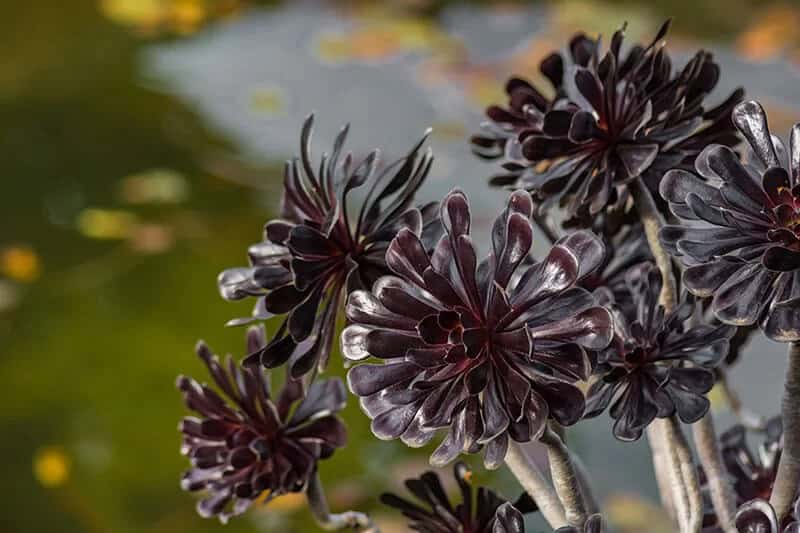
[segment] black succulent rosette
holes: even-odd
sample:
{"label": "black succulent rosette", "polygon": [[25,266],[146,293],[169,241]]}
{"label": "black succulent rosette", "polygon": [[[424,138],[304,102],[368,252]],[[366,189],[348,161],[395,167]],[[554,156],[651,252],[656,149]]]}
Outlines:
{"label": "black succulent rosette", "polygon": [[767,336],[776,341],[793,342],[800,340],[800,125],[794,125],[790,139],[788,152],[781,141],[770,134],[764,109],[757,103],[750,101],[737,106],[732,114],[734,122],[749,144],[751,154],[743,162],[729,147],[716,145],[708,147],[697,159],[696,173],[676,169],[665,176],[660,188],[661,194],[683,224],[663,227],[661,241],[672,255],[679,257],[687,267],[683,277],[686,287],[698,297],[712,297],[711,308],[719,321],[740,326],[759,324]]}
{"label": "black succulent rosette", "polygon": [[792,511],[791,515],[787,520],[787,524],[781,524],[778,519],[774,510],[767,500],[758,499],[747,502],[738,509],[735,519],[736,528],[739,533],[800,533],[800,502],[796,502]]}
{"label": "black succulent rosette", "polygon": [[503,166],[507,173],[496,176],[494,181],[500,184],[515,180],[526,167],[521,151],[522,144],[529,135],[541,135],[546,113],[564,101],[567,95],[564,86],[565,70],[572,65],[586,66],[595,53],[596,41],[588,37],[583,33],[576,33],[569,42],[566,58],[559,52],[550,53],[540,64],[539,70],[548,80],[552,87],[552,97],[546,96],[529,81],[518,77],[513,77],[506,83],[505,90],[508,97],[507,106],[491,105],[485,110],[488,120],[481,123],[481,132],[472,136],[470,140],[474,154],[485,159],[504,158]]}
{"label": "black succulent rosette", "polygon": [[[273,395],[268,375],[257,366],[240,366],[229,356],[223,364],[201,341],[196,352],[206,365],[221,394],[210,387],[182,375],[176,381],[188,408],[199,416],[186,416],[178,426],[184,437],[180,452],[189,458],[192,466],[184,475],[180,486],[186,491],[204,491],[205,497],[198,502],[197,511],[203,517],[218,516],[222,522],[247,510],[254,501],[266,493],[266,501],[282,494],[303,491],[317,468],[317,461],[329,457],[346,442],[346,427],[335,414],[345,406],[346,390],[338,378],[316,381],[305,391],[301,381],[288,380],[277,395]],[[252,352],[266,343],[261,329],[253,328],[248,333],[248,349]]]}
{"label": "black succulent rosette", "polygon": [[[384,257],[391,240],[403,227],[433,245],[440,234],[436,203],[414,208],[414,196],[428,174],[432,161],[431,151],[421,153],[425,137],[403,158],[377,172],[378,151],[371,152],[360,164],[354,161],[352,154],[341,155],[349,127],[343,128],[336,139],[330,156],[323,155],[317,172],[312,162],[310,147],[313,116],[307,119],[302,129],[300,158],[286,163],[281,219],[268,221],[264,230],[264,240],[248,249],[250,266],[225,270],[217,280],[223,298],[234,300],[252,296],[258,298],[253,314],[254,319],[265,319],[275,315],[287,315],[278,333],[266,347],[250,356],[248,362],[258,360],[269,369],[288,363],[291,376],[298,377],[314,370],[323,370],[330,354],[337,316],[347,293],[357,289],[369,289],[377,278],[388,273]],[[350,213],[348,197],[352,191],[365,187],[365,196],[357,211]],[[242,319],[232,323],[245,323],[252,319]]]}
{"label": "black succulent rosette", "polygon": [[783,446],[782,439],[783,435],[781,417],[774,417],[767,422],[763,439],[755,453],[748,444],[747,439],[748,434],[746,429],[740,425],[735,426],[720,436],[720,448],[726,471],[731,479],[738,505],[754,499],[769,499],[776,476],[778,464]]}
{"label": "black succulent rosette", "polygon": [[408,529],[425,533],[524,533],[523,513],[534,511],[536,507],[532,500],[524,493],[513,505],[490,489],[484,487],[474,488],[471,482],[471,472],[464,463],[458,462],[454,465],[454,476],[461,494],[461,502],[455,505],[451,502],[438,475],[431,471],[422,474],[419,478],[407,479],[404,485],[419,503],[411,501],[391,493],[381,494],[382,503],[399,510],[409,521]]}
{"label": "black succulent rosette", "polygon": [[[775,417],[768,420],[765,424],[761,442],[755,450],[748,444],[748,429],[741,425],[736,425],[719,436],[720,450],[726,473],[731,483],[736,499],[736,505],[740,506],[752,500],[769,500],[776,477],[778,464],[783,446],[782,437],[783,436],[781,417]],[[699,477],[703,493],[705,508],[703,533],[723,533],[714,510],[705,473],[701,465],[699,469]]]}
{"label": "black succulent rosette", "polygon": [[524,191],[514,192],[492,228],[491,254],[479,263],[469,235],[471,219],[467,199],[461,191],[453,191],[441,203],[441,217],[446,233],[430,255],[413,231],[401,230],[387,251],[387,263],[396,275],[378,279],[371,292],[357,291],[350,295],[346,313],[352,324],[342,333],[342,351],[349,360],[360,361],[372,356],[384,361],[377,364],[363,364],[349,370],[348,381],[351,391],[361,398],[362,408],[372,420],[372,432],[381,439],[400,439],[410,446],[425,446],[439,429],[448,428],[448,434],[431,456],[432,465],[445,465],[462,453],[475,453],[485,447],[485,465],[495,469],[505,458],[509,438],[521,443],[539,438],[549,418],[567,427],[581,419],[585,404],[584,395],[573,383],[586,378],[591,369],[585,351],[605,348],[612,336],[611,317],[580,284],[604,260],[603,244],[592,234],[580,231],[560,240],[543,260],[517,272],[532,248],[531,199]]}
{"label": "black succulent rosette", "polygon": [[729,341],[736,329],[727,325],[690,325],[689,320],[696,311],[693,298],[686,294],[674,310],[668,312],[658,303],[663,281],[661,275],[654,265],[646,264],[628,271],[627,280],[630,301],[635,302],[636,306],[617,306],[606,291],[606,300],[614,318],[614,338],[609,346],[598,353],[597,375],[588,392],[587,417],[598,416],[611,404],[610,415],[614,420],[613,433],[619,440],[630,441],[639,439],[644,429],[657,417],[668,417],[676,414],[684,423],[692,423],[700,419],[709,409],[709,400],[704,396],[714,385],[714,375],[711,369],[716,366],[727,353]]}
{"label": "black succulent rosette", "polygon": [[591,516],[590,516],[584,524],[583,528],[580,529],[573,526],[567,526],[556,529],[553,533],[603,533],[606,531],[604,522],[600,514],[596,514]]}
{"label": "black succulent rosette", "polygon": [[605,238],[606,257],[601,266],[594,274],[588,277],[582,282],[582,286],[591,291],[601,289],[610,293],[610,297],[618,306],[631,307],[626,312],[631,311],[637,304],[630,299],[627,281],[627,275],[630,270],[646,263],[651,263],[653,259],[643,228],[638,222],[625,226],[612,236]]}
{"label": "black succulent rosette", "polygon": [[[718,106],[706,109],[705,98],[717,85],[721,70],[710,53],[701,50],[679,71],[673,70],[672,61],[661,44],[670,26],[667,21],[648,46],[635,45],[623,52],[624,28],[615,32],[605,53],[601,53],[599,41],[581,41],[581,56],[569,66],[561,61],[563,96],[553,103],[537,105],[519,96],[508,113],[491,112],[488,117],[496,123],[489,131],[519,131],[515,143],[507,142],[503,161],[504,172],[494,178],[493,183],[528,190],[543,210],[555,205],[565,207],[568,225],[594,226],[598,215],[624,209],[629,197],[628,184],[639,177],[655,192],[665,171],[672,168],[691,168],[697,155],[711,142],[734,146],[738,142],[729,114],[744,92],[737,90]],[[501,155],[480,137],[473,140],[484,155]],[[515,80],[509,86],[526,95],[535,94]],[[536,126],[520,127],[519,116],[527,117]]]}

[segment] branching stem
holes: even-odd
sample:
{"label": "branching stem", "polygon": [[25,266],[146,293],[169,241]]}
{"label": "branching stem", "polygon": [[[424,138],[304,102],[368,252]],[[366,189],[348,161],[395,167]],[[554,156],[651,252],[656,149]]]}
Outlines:
{"label": "branching stem", "polygon": [[507,466],[523,488],[537,504],[542,514],[552,528],[557,529],[568,525],[564,509],[552,486],[546,480],[539,469],[530,459],[518,443],[511,439],[505,460]]}
{"label": "branching stem", "polygon": [[580,480],[572,460],[570,452],[560,437],[547,426],[540,440],[547,448],[551,473],[556,492],[564,507],[567,521],[570,525],[581,530],[587,518],[587,513],[581,490]]}
{"label": "branching stem", "polygon": [[800,484],[800,341],[789,344],[788,358],[782,407],[783,437],[784,445],[779,462],[777,474],[770,501],[780,521],[788,514],[796,497],[798,488]]}
{"label": "branching stem", "polygon": [[734,518],[736,504],[734,493],[723,462],[715,430],[711,410],[702,419],[692,425],[693,435],[699,458],[707,477],[712,502],[720,525],[725,533],[736,533]]}
{"label": "branching stem", "polygon": [[[696,469],[688,444],[677,419],[673,417],[654,421],[654,423],[663,423],[663,442],[667,449],[667,455],[670,465],[670,470],[673,483],[673,501],[681,531],[694,533],[699,532],[702,525],[703,506]],[[652,254],[663,280],[660,302],[666,312],[673,311],[678,301],[677,290],[670,257],[659,241],[659,234],[663,220],[648,189],[641,179],[636,179],[630,186],[638,213]]]}
{"label": "branching stem", "polygon": [[361,533],[380,533],[378,527],[374,525],[370,517],[364,513],[353,511],[347,511],[335,514],[331,513],[327,501],[318,473],[315,473],[309,482],[306,492],[309,505],[315,520],[322,529],[328,531],[335,531],[349,528]]}

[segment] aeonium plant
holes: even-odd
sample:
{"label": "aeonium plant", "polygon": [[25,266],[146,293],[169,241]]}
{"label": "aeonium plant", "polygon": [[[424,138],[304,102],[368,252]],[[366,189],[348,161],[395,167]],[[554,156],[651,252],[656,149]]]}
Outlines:
{"label": "aeonium plant", "polygon": [[[683,67],[675,69],[665,47],[666,23],[647,45],[626,46],[620,29],[604,50],[600,40],[580,33],[569,42],[568,52],[549,55],[540,68],[554,88],[548,97],[518,76],[507,83],[508,105],[491,107],[483,131],[470,141],[479,156],[504,161],[494,183],[512,188],[503,207],[498,205],[487,243],[473,242],[474,220],[466,194],[456,188],[438,202],[420,204],[416,198],[434,159],[422,140],[396,162],[382,165],[376,151],[359,160],[344,151],[347,127],[335,138],[331,152],[314,163],[310,151],[312,119],[303,124],[299,157],[286,163],[280,216],[266,223],[262,240],[248,249],[249,266],[224,270],[217,282],[224,299],[256,298],[252,317],[230,321],[232,325],[277,320],[271,339],[256,325],[248,330],[245,357],[221,361],[201,342],[196,350],[211,376],[212,386],[181,376],[177,384],[192,415],[181,421],[182,452],[191,462],[181,487],[199,494],[197,512],[224,522],[258,504],[291,493],[303,494],[321,529],[379,532],[381,523],[358,511],[331,512],[319,474],[347,443],[345,422],[338,416],[349,395],[341,379],[323,376],[338,345],[347,366],[347,387],[367,417],[374,437],[426,448],[433,468],[454,463],[455,492],[432,470],[404,483],[411,498],[385,492],[386,512],[400,511],[411,530],[429,533],[524,533],[525,516],[537,511],[557,533],[600,533],[613,528],[583,462],[569,446],[569,428],[607,412],[621,449],[646,434],[664,510],[679,533],[787,533],[800,531],[800,126],[793,127],[788,146],[770,133],[764,109],[735,92],[718,106],[705,106],[722,73],[710,54],[700,50]],[[790,347],[781,417],[746,417],[726,376],[748,351],[741,339],[760,333]],[[465,460],[480,452],[485,470],[507,467],[522,487],[522,496],[510,502],[489,486],[474,487]],[[718,435],[708,395],[715,386],[724,391],[741,423]],[[533,253],[537,229],[551,241]],[[550,217],[566,220],[563,233]],[[530,452],[543,449],[547,464]]]}

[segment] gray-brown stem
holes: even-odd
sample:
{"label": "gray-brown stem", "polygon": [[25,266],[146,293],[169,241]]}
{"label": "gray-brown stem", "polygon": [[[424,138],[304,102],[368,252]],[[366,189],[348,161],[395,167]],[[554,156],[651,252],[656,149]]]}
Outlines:
{"label": "gray-brown stem", "polygon": [[[702,496],[700,492],[695,464],[679,423],[675,417],[664,419],[663,429],[664,443],[667,449],[672,476],[677,483],[673,484],[673,501],[682,531],[694,533],[699,532],[702,525]],[[636,179],[630,186],[634,200],[651,252],[662,275],[663,283],[659,301],[667,313],[673,310],[678,300],[677,290],[672,270],[671,259],[661,244],[658,235],[663,224],[663,220],[648,189],[641,179]]]}
{"label": "gray-brown stem", "polygon": [[699,533],[702,527],[703,513],[703,502],[696,467],[689,447],[677,417],[673,416],[664,419],[664,428],[665,440],[670,446],[670,453],[674,462],[673,469],[679,472],[684,496],[688,505],[688,518],[683,530],[687,533]]}
{"label": "gray-brown stem", "polygon": [[673,482],[671,478],[670,465],[670,459],[664,441],[663,433],[660,421],[654,421],[647,429],[647,435],[652,455],[654,470],[662,504],[670,517],[676,522],[680,522],[677,506],[681,506],[680,513],[681,516],[685,516],[687,512],[684,498],[676,505],[674,498]]}
{"label": "gray-brown stem", "polygon": [[536,503],[544,517],[553,529],[557,529],[568,525],[564,509],[552,486],[545,479],[540,471],[527,456],[519,444],[511,439],[505,459],[506,464],[523,488]]}
{"label": "gray-brown stem", "polygon": [[736,528],[734,522],[735,506],[735,496],[724,465],[718,443],[711,410],[702,419],[692,425],[693,435],[699,458],[707,477],[712,502],[720,525],[725,533],[736,533]]}
{"label": "gray-brown stem", "polygon": [[310,480],[306,490],[306,494],[309,504],[310,509],[316,522],[323,530],[332,531],[342,530],[348,528],[361,533],[380,533],[380,530],[373,523],[369,516],[363,513],[354,511],[346,511],[341,513],[333,514],[330,511],[321,482],[317,473],[315,473]]}
{"label": "gray-brown stem", "polygon": [[789,345],[787,370],[785,376],[785,384],[782,405],[783,438],[784,444],[770,501],[776,513],[780,520],[788,514],[795,499],[800,481],[800,342],[795,342]]}
{"label": "gray-brown stem", "polygon": [[547,448],[551,473],[556,492],[564,507],[567,521],[571,526],[582,529],[587,517],[587,513],[581,490],[579,478],[572,461],[570,452],[560,437],[548,427],[545,431],[540,440]]}
{"label": "gray-brown stem", "polygon": [[668,312],[675,307],[677,300],[677,292],[674,277],[672,273],[672,265],[670,257],[661,245],[658,236],[660,230],[663,225],[663,219],[657,209],[649,191],[641,180],[638,179],[631,183],[631,189],[636,207],[650,248],[656,264],[662,274],[663,284],[660,301]]}

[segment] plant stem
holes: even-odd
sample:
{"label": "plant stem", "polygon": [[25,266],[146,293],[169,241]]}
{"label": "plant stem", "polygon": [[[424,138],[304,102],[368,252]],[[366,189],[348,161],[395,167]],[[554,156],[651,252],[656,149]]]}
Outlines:
{"label": "plant stem", "polygon": [[673,504],[676,519],[681,533],[685,533],[690,530],[691,512],[688,492],[685,488],[682,470],[674,442],[669,442],[672,437],[669,419],[656,419],[651,424],[656,440],[660,442],[663,463],[666,474],[665,488],[660,485],[659,488],[671,494],[670,498]]}
{"label": "plant stem", "polygon": [[556,492],[564,507],[567,521],[571,526],[582,529],[587,517],[587,513],[581,490],[579,478],[572,461],[570,452],[560,437],[547,426],[540,440],[547,448],[552,478]]}
{"label": "plant stem", "polygon": [[[667,448],[671,474],[673,478],[674,500],[679,523],[683,531],[695,533],[700,531],[702,524],[703,506],[696,469],[691,453],[678,421],[674,416],[663,420],[663,442]],[[659,301],[667,314],[674,309],[678,300],[676,284],[673,276],[671,259],[661,244],[658,235],[663,224],[663,220],[648,189],[641,179],[636,179],[630,186],[636,207],[652,254],[662,276],[663,284]]]}
{"label": "plant stem", "polygon": [[672,469],[679,473],[682,486],[681,488],[688,505],[688,518],[684,531],[691,533],[699,533],[702,527],[703,513],[703,503],[695,464],[689,447],[681,428],[680,423],[675,416],[663,419],[664,427],[665,441],[671,445],[670,450],[674,464]]}
{"label": "plant stem", "polygon": [[795,499],[800,481],[800,342],[794,342],[789,345],[788,358],[782,407],[783,437],[784,445],[779,462],[776,478],[770,500],[778,518],[782,520],[789,512]]}
{"label": "plant stem", "polygon": [[542,514],[552,528],[557,529],[568,525],[564,509],[552,486],[546,481],[541,472],[530,460],[517,442],[511,440],[508,449],[505,460],[507,466],[527,493],[534,499]]}
{"label": "plant stem", "polygon": [[588,471],[580,457],[576,454],[570,451],[570,456],[576,473],[587,512],[590,515],[595,514],[600,512],[600,506],[592,488]]}
{"label": "plant stem", "polygon": [[630,184],[634,200],[651,252],[662,275],[663,285],[660,297],[660,302],[668,313],[675,307],[677,300],[677,292],[674,278],[672,274],[672,264],[669,256],[661,245],[658,235],[663,224],[663,220],[655,205],[653,198],[640,178]]}
{"label": "plant stem", "polygon": [[[670,468],[670,461],[664,443],[663,434],[659,421],[654,421],[647,429],[647,435],[653,460],[654,471],[662,503],[668,514],[675,521],[680,522],[679,516],[676,513],[676,504],[673,498],[673,492]],[[686,515],[686,505],[683,505],[680,511],[681,516]],[[682,499],[680,503],[685,503]]]}
{"label": "plant stem", "polygon": [[321,482],[316,471],[309,482],[306,493],[310,508],[317,524],[324,530],[331,531],[341,530],[347,528],[351,528],[355,531],[362,533],[380,533],[380,530],[373,523],[369,516],[363,513],[354,511],[347,511],[333,515],[330,511]]}
{"label": "plant stem", "polygon": [[702,419],[692,425],[693,435],[699,458],[707,477],[712,501],[719,523],[725,533],[736,533],[736,528],[734,522],[735,506],[735,497],[723,463],[714,426],[712,414],[710,410]]}

